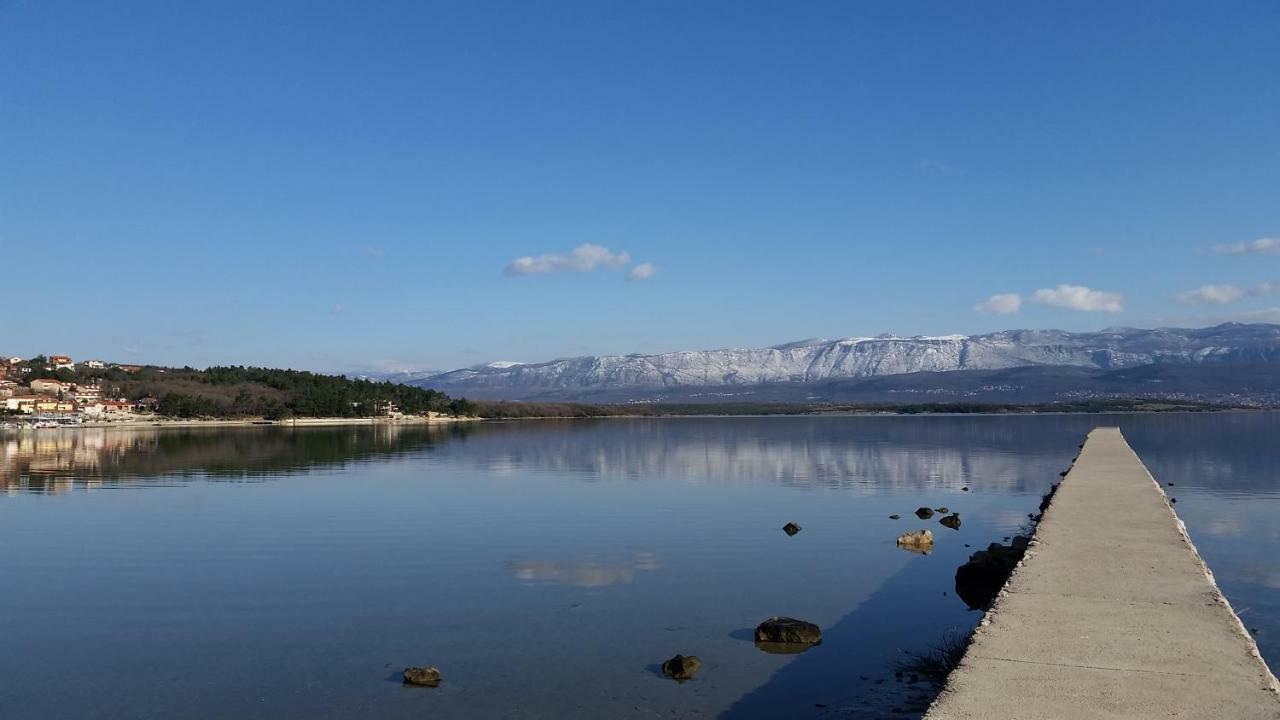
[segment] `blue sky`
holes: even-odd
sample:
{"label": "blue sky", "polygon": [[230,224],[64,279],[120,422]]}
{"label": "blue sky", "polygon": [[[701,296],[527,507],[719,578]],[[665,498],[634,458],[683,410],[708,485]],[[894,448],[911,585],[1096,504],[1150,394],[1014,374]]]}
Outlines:
{"label": "blue sky", "polygon": [[11,0],[0,3],[0,257],[6,284],[0,350],[176,364],[240,363],[330,369],[369,367],[448,368],[499,359],[538,361],[566,355],[765,345],[818,336],[975,333],[1013,327],[1100,328],[1113,325],[1202,324],[1226,318],[1280,321],[1280,246],[1280,181],[1280,3],[752,2],[103,2]]}

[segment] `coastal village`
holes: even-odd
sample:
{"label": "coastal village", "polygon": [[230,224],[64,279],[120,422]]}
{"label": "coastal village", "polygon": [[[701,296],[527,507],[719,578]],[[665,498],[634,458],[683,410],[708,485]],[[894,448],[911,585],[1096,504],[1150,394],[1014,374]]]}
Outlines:
{"label": "coastal village", "polygon": [[94,421],[136,421],[154,414],[159,401],[153,396],[130,400],[122,396],[119,386],[111,384],[110,377],[121,373],[128,375],[142,372],[143,366],[108,363],[94,359],[77,362],[67,355],[49,355],[26,359],[16,356],[0,357],[0,399],[3,403],[3,424],[10,426],[51,427]]}
{"label": "coastal village", "polygon": [[392,422],[447,422],[475,418],[475,403],[423,388],[291,370],[230,366],[203,369],[111,363],[96,359],[77,361],[66,355],[41,355],[31,358],[0,356],[0,428],[38,429],[128,423],[201,423],[306,424]]}

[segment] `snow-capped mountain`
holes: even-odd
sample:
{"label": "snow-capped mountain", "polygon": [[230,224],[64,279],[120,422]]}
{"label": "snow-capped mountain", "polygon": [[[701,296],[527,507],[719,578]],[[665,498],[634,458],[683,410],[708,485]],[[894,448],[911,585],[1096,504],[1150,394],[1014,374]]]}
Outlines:
{"label": "snow-capped mountain", "polygon": [[342,373],[346,377],[355,380],[368,380],[378,382],[390,382],[414,385],[443,373],[438,370],[396,370],[392,371],[372,370],[353,370]]}
{"label": "snow-capped mountain", "polygon": [[810,340],[764,348],[674,352],[653,355],[589,356],[529,364],[497,363],[452,371],[413,381],[451,393],[469,393],[473,396],[513,398],[572,396],[600,390],[657,390],[693,387],[738,387],[776,383],[805,384],[916,373],[939,373],[1033,367],[1053,367],[1116,370],[1154,364],[1265,363],[1280,361],[1280,325],[1231,323],[1203,329],[1154,329],[1114,328],[1092,333],[1074,333],[1052,330],[1014,330],[974,336],[856,337],[837,340]]}

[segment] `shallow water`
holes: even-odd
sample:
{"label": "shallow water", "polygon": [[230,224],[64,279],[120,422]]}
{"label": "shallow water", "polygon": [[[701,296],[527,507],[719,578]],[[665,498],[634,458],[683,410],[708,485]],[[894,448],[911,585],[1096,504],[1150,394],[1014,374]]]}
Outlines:
{"label": "shallow water", "polygon": [[[1280,653],[1280,522],[1275,514],[1280,493],[1280,414],[1155,416],[708,418],[494,423],[454,428],[384,427],[48,430],[0,436],[0,630],[0,718],[687,717],[917,717],[934,690],[926,681],[894,677],[895,664],[952,636],[965,636],[981,616],[954,596],[953,573],[969,552],[1017,532],[1094,424],[1117,424],[1173,497],[1204,557],[1274,666]],[[776,613],[805,618],[824,627],[824,643],[800,655],[766,655],[750,642],[750,629]],[[677,652],[699,655],[704,666],[697,679],[681,685],[661,677],[656,665]],[[398,671],[414,663],[438,665],[446,681],[437,689],[403,688]],[[897,534],[925,526],[938,538],[932,555],[914,555],[894,547]],[[921,504],[959,511],[964,524],[954,531],[912,515]],[[790,520],[804,529],[792,538],[780,530]]]}

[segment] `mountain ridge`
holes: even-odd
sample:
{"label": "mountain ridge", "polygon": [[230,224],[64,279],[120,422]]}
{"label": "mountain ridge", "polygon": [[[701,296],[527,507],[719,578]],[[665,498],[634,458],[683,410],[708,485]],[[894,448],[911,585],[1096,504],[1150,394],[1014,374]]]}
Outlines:
{"label": "mountain ridge", "polygon": [[[804,340],[766,347],[681,351],[653,354],[581,356],[534,363],[497,362],[411,379],[411,383],[469,397],[491,399],[579,399],[595,395],[642,402],[663,395],[689,395],[693,389],[730,391],[737,395],[768,386],[788,386],[798,395],[825,384],[925,374],[939,377],[942,384],[956,384],[944,376],[957,372],[986,373],[986,379],[996,381],[1000,372],[1023,368],[1067,368],[1096,373],[1130,369],[1156,364],[1187,365],[1235,365],[1280,363],[1280,325],[1228,323],[1207,328],[1110,328],[1095,332],[1075,333],[1057,330],[1009,330],[977,335],[878,336]],[[1117,383],[1108,379],[1106,386],[1119,393]],[[1218,384],[1220,392],[1230,391],[1229,384]]]}

